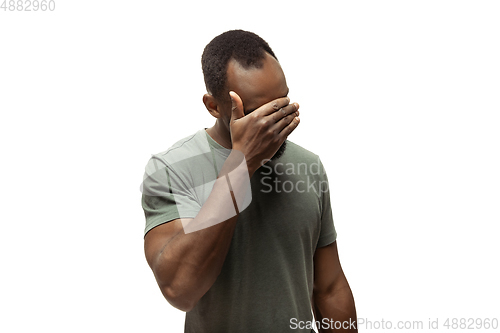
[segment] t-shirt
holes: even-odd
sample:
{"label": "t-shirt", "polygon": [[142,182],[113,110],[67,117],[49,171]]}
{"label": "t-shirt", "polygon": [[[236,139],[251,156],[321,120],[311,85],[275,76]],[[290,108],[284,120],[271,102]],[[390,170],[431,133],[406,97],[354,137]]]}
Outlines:
{"label": "t-shirt", "polygon": [[[190,333],[249,332],[310,332],[310,329],[294,329],[297,325],[292,323],[312,321],[311,302],[313,287],[313,258],[316,248],[333,243],[337,239],[333,222],[327,177],[318,156],[288,140],[286,151],[279,159],[273,160],[260,167],[251,178],[251,202],[239,215],[230,247],[220,274],[212,286],[191,311],[186,313],[185,332]],[[203,129],[178,142],[166,151],[153,156],[147,165],[143,190],[142,204],[146,219],[145,234],[155,226],[180,218],[194,218],[208,196],[220,170],[230,151],[217,143]]]}

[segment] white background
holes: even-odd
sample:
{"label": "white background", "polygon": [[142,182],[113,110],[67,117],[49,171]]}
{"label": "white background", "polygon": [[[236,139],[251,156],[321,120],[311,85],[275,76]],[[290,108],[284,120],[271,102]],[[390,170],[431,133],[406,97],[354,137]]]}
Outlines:
{"label": "white background", "polygon": [[343,1],[339,2],[231,1],[180,2],[156,1],[57,1],[55,12],[0,12],[1,208],[1,332],[183,332],[184,313],[171,307],[163,298],[143,255],[144,216],[140,204],[139,187],[147,159],[176,141],[214,123],[201,101],[204,89],[200,60],[204,46],[215,36],[227,30],[241,28],[255,32],[270,43],[285,71],[292,101],[300,102],[301,124],[289,139],[321,156],[328,173],[341,262],[356,299],[358,317],[374,321],[423,320],[427,326],[428,319],[500,317],[498,255],[500,184],[499,130],[500,120],[500,3],[496,1]]}

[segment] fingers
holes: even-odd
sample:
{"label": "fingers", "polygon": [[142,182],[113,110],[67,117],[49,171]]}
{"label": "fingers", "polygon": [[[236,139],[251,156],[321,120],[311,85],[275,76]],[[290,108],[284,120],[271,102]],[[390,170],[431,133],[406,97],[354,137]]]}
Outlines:
{"label": "fingers", "polygon": [[266,116],[272,114],[282,108],[286,106],[290,103],[290,99],[287,97],[282,97],[284,98],[279,98],[270,102],[266,104],[265,104],[255,111],[256,113],[260,113],[264,116]]}
{"label": "fingers", "polygon": [[283,118],[287,118],[287,116],[289,120],[288,123],[292,120],[294,116],[298,116],[299,114],[298,110],[299,108],[299,104],[297,103],[293,103],[281,108],[270,115],[275,123],[276,123],[280,122]]}
{"label": "fingers", "polygon": [[232,111],[231,118],[231,122],[232,122],[245,116],[243,109],[243,103],[241,99],[238,94],[237,95],[234,91],[230,91],[229,93],[231,100],[232,105],[231,110]]}
{"label": "fingers", "polygon": [[[284,141],[288,136],[292,132],[295,130],[298,125],[299,125],[300,121],[299,117],[291,115],[288,115],[290,116],[284,118],[278,123],[275,125],[280,127],[280,133],[279,131],[280,140]],[[288,119],[291,118],[291,120]]]}

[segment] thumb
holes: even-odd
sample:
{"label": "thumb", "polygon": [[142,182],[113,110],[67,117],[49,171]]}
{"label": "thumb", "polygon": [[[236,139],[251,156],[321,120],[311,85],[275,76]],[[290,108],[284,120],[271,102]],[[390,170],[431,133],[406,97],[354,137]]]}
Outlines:
{"label": "thumb", "polygon": [[238,119],[243,118],[245,115],[243,109],[243,103],[241,99],[238,94],[233,91],[230,91],[229,93],[231,100],[231,112],[232,110],[231,117],[231,122]]}

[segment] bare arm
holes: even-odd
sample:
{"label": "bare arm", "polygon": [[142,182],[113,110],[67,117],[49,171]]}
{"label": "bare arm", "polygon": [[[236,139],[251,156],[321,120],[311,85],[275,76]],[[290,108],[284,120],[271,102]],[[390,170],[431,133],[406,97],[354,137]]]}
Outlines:
{"label": "bare arm", "polygon": [[[289,98],[281,98],[266,104],[249,115],[244,115],[242,102],[238,95],[232,94],[233,105],[231,123],[231,131],[233,150],[224,164],[208,198],[195,218],[189,221],[189,225],[201,226],[211,225],[194,232],[186,233],[182,223],[186,224],[186,220],[178,219],[158,226],[149,231],[145,238],[145,250],[146,258],[154,274],[162,293],[170,304],[183,311],[190,311],[213,284],[219,275],[228,252],[239,213],[236,205],[246,193],[249,185],[245,178],[244,172],[251,176],[261,165],[262,161],[272,156],[298,124],[298,118],[294,118],[299,105],[289,103]],[[227,200],[220,200],[228,197],[227,174],[230,179],[231,195],[234,206],[228,208]],[[225,220],[219,220],[222,211],[234,210],[236,206],[236,215]],[[247,171],[237,167],[242,162],[242,156],[245,156]],[[262,145],[263,141],[271,144]]]}
{"label": "bare arm", "polygon": [[[195,219],[178,219],[155,227],[146,234],[145,241],[145,250],[146,258],[153,272],[164,297],[175,307],[188,312],[212,285],[219,274],[230,244],[237,219],[235,214],[224,222],[216,219],[227,214],[219,213],[223,211],[234,210],[234,201],[230,199],[228,203],[228,185],[225,177],[230,169],[229,165],[236,158],[232,152],[223,167],[209,197]],[[232,173],[233,189],[240,193],[245,193],[245,181],[241,182]],[[184,227],[187,223],[188,226],[199,225],[197,232],[187,232]],[[202,227],[208,223],[210,227]],[[235,184],[235,179],[240,184]]]}
{"label": "bare arm", "polygon": [[[357,332],[357,321],[354,299],[349,285],[340,265],[337,248],[337,243],[336,241],[331,244],[317,249],[314,258],[314,284],[312,304],[315,317],[320,324],[329,323],[319,327],[319,332],[323,333],[330,332]],[[338,329],[333,329],[332,325],[336,324]]]}

